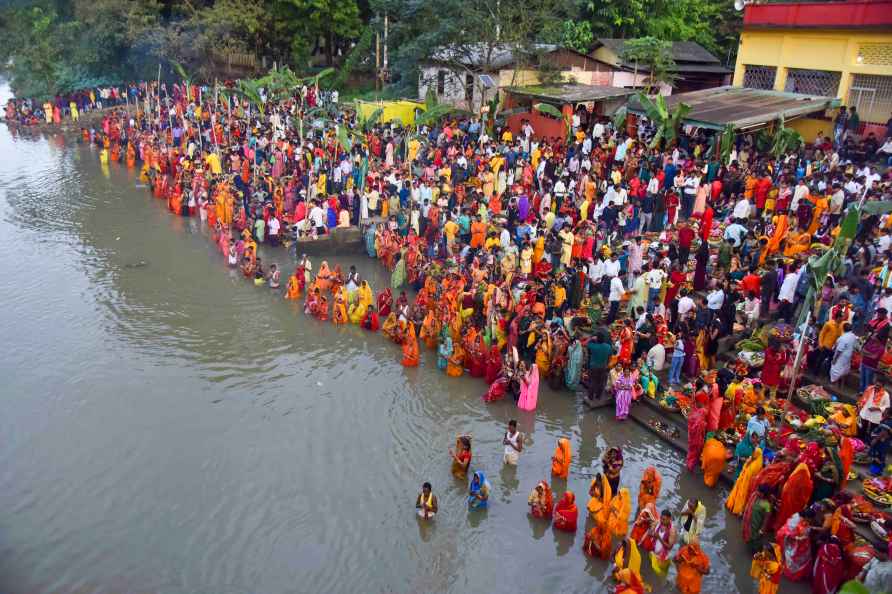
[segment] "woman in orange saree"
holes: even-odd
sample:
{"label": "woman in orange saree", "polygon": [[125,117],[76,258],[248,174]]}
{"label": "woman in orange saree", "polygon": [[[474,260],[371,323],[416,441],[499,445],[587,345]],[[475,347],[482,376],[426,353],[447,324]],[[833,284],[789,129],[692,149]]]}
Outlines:
{"label": "woman in orange saree", "polygon": [[316,277],[315,283],[315,287],[319,289],[323,293],[329,290],[332,284],[331,272],[327,261],[322,261],[321,265]]}
{"label": "woman in orange saree", "polygon": [[453,346],[453,354],[448,358],[446,371],[447,375],[454,377],[458,377],[462,375],[464,370],[463,365],[465,355],[464,350],[461,345],[460,341],[454,341]]}
{"label": "woman in orange saree", "polygon": [[590,499],[586,507],[593,522],[593,526],[586,536],[583,546],[584,553],[589,556],[604,559],[609,558],[612,536],[610,525],[610,502],[612,498],[612,493],[610,485],[605,475],[598,473],[592,481],[589,489]]}
{"label": "woman in orange saree", "polygon": [[558,478],[567,479],[569,475],[570,466],[572,459],[572,447],[568,438],[559,438],[555,451],[552,457],[552,475]]}
{"label": "woman in orange saree", "polygon": [[401,362],[404,367],[417,367],[419,364],[419,347],[416,335],[414,324],[410,322],[406,330],[402,347],[403,357]]}
{"label": "woman in orange saree", "polygon": [[610,531],[613,536],[624,538],[628,531],[628,523],[631,511],[631,497],[628,488],[621,487],[615,495],[611,499],[609,507],[609,520],[608,520]]}
{"label": "woman in orange saree", "polygon": [[718,479],[724,469],[727,458],[727,451],[725,445],[710,435],[705,442],[701,455],[701,464],[704,474],[704,483],[709,487],[715,487]]}
{"label": "woman in orange saree", "polygon": [[794,470],[784,482],[780,495],[780,501],[771,525],[773,530],[779,530],[792,515],[803,510],[809,502],[813,491],[813,484],[809,467],[804,463],[799,463]]}
{"label": "woman in orange saree", "polygon": [[641,477],[638,499],[638,511],[643,510],[649,504],[654,504],[659,496],[661,488],[662,479],[660,473],[652,466],[648,466]]}
{"label": "woman in orange saree", "polygon": [[433,349],[437,348],[437,342],[440,332],[438,323],[433,310],[429,310],[426,314],[421,326],[420,333],[420,337],[427,347]]}
{"label": "woman in orange saree", "polygon": [[337,325],[345,324],[349,321],[348,319],[346,305],[347,300],[346,289],[341,285],[334,293],[334,302],[332,314],[332,322]]}
{"label": "woman in orange saree", "polygon": [[773,254],[779,250],[781,242],[785,239],[788,226],[787,214],[775,215],[775,229],[770,239],[769,240],[765,250],[760,258],[760,266],[764,261],[764,257]]}
{"label": "woman in orange saree", "polygon": [[292,274],[289,278],[286,286],[285,299],[290,300],[296,300],[300,298],[301,294],[301,284],[296,274]]}
{"label": "woman in orange saree", "polygon": [[382,332],[395,343],[399,344],[400,338],[400,333],[398,320],[395,312],[391,312],[382,324]]}

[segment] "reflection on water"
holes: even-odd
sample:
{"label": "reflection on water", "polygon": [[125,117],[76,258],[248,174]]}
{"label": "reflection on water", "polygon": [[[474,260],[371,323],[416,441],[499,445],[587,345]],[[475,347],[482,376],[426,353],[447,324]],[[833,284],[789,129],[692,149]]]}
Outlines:
{"label": "reflection on water", "polygon": [[[174,217],[137,182],[134,173],[114,164],[103,173],[91,148],[33,134],[12,135],[0,127],[0,247],[4,255],[0,277],[0,329],[5,337],[0,358],[3,447],[0,462],[0,584],[2,592],[471,592],[571,592],[604,590],[607,563],[586,560],[580,551],[584,534],[564,535],[526,517],[528,491],[547,475],[556,438],[570,435],[575,457],[570,479],[556,490],[573,489],[584,508],[590,477],[608,444],[623,446],[627,462],[623,482],[636,498],[641,470],[652,463],[663,473],[665,492],[659,503],[677,511],[687,495],[703,496],[710,510],[704,543],[714,565],[703,591],[751,591],[747,560],[733,519],[726,543],[724,510],[698,477],[680,473],[682,457],[633,424],[618,424],[606,414],[585,414],[570,394],[543,390],[536,414],[520,413],[510,403],[482,404],[483,383],[469,378],[448,379],[436,369],[433,353],[425,353],[420,369],[403,369],[398,348],[353,326],[340,328],[305,318],[299,307],[227,270],[197,221]],[[474,465],[487,471],[495,489],[491,510],[469,514],[465,508],[466,485],[451,478],[446,451],[459,431],[474,435]],[[508,419],[516,417],[529,438],[517,469],[501,467],[501,436]],[[432,481],[442,510],[434,525],[418,523],[412,509],[422,481]],[[389,281],[377,266],[358,254],[355,259],[330,258],[344,267],[354,264],[379,289]],[[262,255],[290,269],[293,264],[282,251]],[[672,589],[649,578],[657,592]]]}

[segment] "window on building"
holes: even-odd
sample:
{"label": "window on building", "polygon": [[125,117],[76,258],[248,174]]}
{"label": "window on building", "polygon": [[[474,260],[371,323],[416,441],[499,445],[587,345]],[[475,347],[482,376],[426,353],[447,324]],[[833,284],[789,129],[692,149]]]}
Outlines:
{"label": "window on building", "polygon": [[788,72],[784,91],[812,95],[836,97],[839,89],[841,74],[840,72],[790,68]]}
{"label": "window on building", "polygon": [[465,74],[465,98],[466,102],[470,105],[473,101],[474,89],[474,75],[469,73]]}
{"label": "window on building", "polygon": [[879,124],[884,125],[892,112],[892,76],[870,75],[857,74],[853,76],[846,104],[850,106],[855,106],[862,122]]}
{"label": "window on building", "polygon": [[445,90],[446,72],[445,70],[439,70],[437,74],[437,95],[440,96],[445,94]]}
{"label": "window on building", "polygon": [[776,75],[776,67],[770,66],[745,65],[743,87],[755,89],[770,90],[774,88],[774,83]]}

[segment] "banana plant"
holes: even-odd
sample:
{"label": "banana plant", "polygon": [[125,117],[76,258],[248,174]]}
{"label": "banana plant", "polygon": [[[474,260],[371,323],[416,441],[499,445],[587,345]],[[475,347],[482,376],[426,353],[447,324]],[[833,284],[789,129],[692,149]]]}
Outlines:
{"label": "banana plant", "polygon": [[721,158],[721,162],[726,165],[728,164],[734,146],[734,142],[736,134],[734,125],[729,123],[725,127],[721,135],[719,142],[719,153]]}
{"label": "banana plant", "polygon": [[782,115],[777,123],[772,141],[771,151],[776,159],[789,152],[797,150],[802,146],[803,140],[800,133],[790,128],[785,128],[785,120]]}
{"label": "banana plant", "polygon": [[495,134],[495,125],[498,114],[501,108],[500,99],[498,93],[488,102],[488,109],[486,121],[486,128],[487,134],[492,138]]}
{"label": "banana plant", "polygon": [[684,119],[691,110],[690,106],[681,102],[670,109],[667,104],[664,96],[660,95],[653,99],[642,93],[638,93],[636,97],[649,120],[655,124],[656,132],[648,147],[657,148],[665,140],[667,145],[672,143],[677,137],[679,129]]}
{"label": "banana plant", "polygon": [[625,129],[628,115],[628,111],[626,106],[621,106],[616,110],[612,116],[612,121],[614,129],[618,131]]}

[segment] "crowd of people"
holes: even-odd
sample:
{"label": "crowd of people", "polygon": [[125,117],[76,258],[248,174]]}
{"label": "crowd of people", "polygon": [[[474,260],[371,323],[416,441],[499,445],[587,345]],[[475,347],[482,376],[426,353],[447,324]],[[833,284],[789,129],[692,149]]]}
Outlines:
{"label": "crowd of people", "polygon": [[[892,422],[884,372],[892,297],[892,218],[882,206],[892,193],[889,173],[842,156],[848,135],[776,155],[757,150],[754,136],[740,134],[730,155],[721,157],[705,130],[685,128],[671,145],[652,145],[647,122],[621,129],[584,111],[565,138],[539,138],[528,120],[512,131],[488,117],[445,118],[435,126],[417,128],[382,122],[367,129],[351,110],[341,109],[331,121],[312,115],[319,90],[304,86],[287,99],[258,105],[175,83],[152,101],[150,84],[134,108],[107,111],[98,129],[82,129],[82,140],[100,146],[100,160],[141,167],[141,174],[174,214],[206,220],[223,258],[252,282],[302,302],[306,315],[336,324],[356,324],[399,344],[403,366],[419,366],[422,346],[436,353],[437,367],[450,376],[471,375],[487,382],[485,402],[511,398],[521,410],[536,410],[541,380],[553,388],[580,391],[594,408],[612,398],[617,421],[626,420],[640,399],[652,399],[687,416],[689,471],[702,470],[706,485],[715,486],[723,473],[735,481],[725,506],[743,519],[743,537],[753,553],[752,573],[761,594],[777,593],[780,578],[811,581],[814,594],[833,594],[847,578],[889,581],[890,563],[855,531],[853,515],[867,513],[864,500],[845,488],[857,453],[888,486],[887,458]],[[616,592],[645,592],[640,552],[648,551],[654,573],[663,577],[674,561],[678,589],[697,593],[710,562],[697,542],[707,509],[694,499],[679,513],[657,509],[661,478],[653,467],[642,476],[634,517],[629,488],[621,485],[622,451],[611,447],[590,486],[585,554],[614,561]],[[391,285],[377,292],[355,270],[313,264],[298,246],[343,227],[361,227],[365,251],[391,271]],[[841,385],[858,368],[861,398],[852,404],[835,403],[817,426],[791,397],[801,359],[815,377]],[[529,493],[530,513],[560,530],[576,531],[578,510],[571,490],[557,496],[545,479]],[[470,477],[468,507],[487,508],[491,487],[483,469],[473,467],[470,436],[460,436],[450,453],[454,475]],[[816,288],[814,259],[845,240],[843,264]],[[727,338],[763,337],[758,358],[724,360]],[[420,518],[430,521],[441,511],[431,485],[425,482],[415,504]],[[504,435],[504,464],[517,464],[525,443],[514,423]],[[261,260],[265,248],[282,244],[294,247],[294,270]],[[559,441],[553,459],[552,476],[566,478],[573,457],[568,439]],[[845,229],[851,210],[860,213],[853,229]],[[880,529],[891,524],[876,514]]]}

